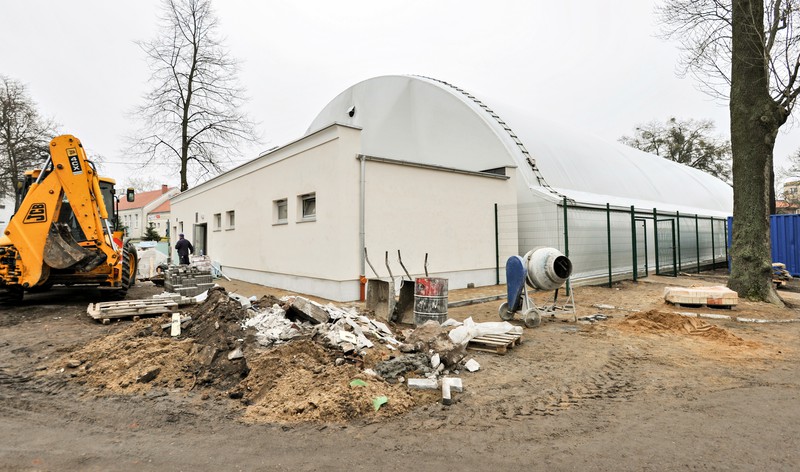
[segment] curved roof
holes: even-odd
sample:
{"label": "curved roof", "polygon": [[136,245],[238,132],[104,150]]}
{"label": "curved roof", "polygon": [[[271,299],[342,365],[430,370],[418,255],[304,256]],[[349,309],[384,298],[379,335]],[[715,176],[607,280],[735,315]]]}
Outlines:
{"label": "curved roof", "polygon": [[724,182],[699,170],[613,142],[608,142],[538,118],[528,110],[476,96],[445,82],[419,76],[382,76],[363,81],[343,91],[320,112],[308,129],[308,133],[337,122],[362,128],[361,143],[363,154],[479,171],[505,166],[518,166],[520,203],[543,197],[553,199],[566,197],[584,203],[617,205],[727,216],[732,210],[732,189]]}

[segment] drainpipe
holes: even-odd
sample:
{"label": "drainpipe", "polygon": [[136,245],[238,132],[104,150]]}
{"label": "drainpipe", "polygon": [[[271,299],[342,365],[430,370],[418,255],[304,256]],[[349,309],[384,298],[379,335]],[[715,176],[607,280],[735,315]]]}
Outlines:
{"label": "drainpipe", "polygon": [[359,155],[360,163],[360,179],[359,212],[359,265],[360,275],[359,279],[360,285],[360,300],[365,301],[365,289],[366,285],[365,268],[365,184],[366,162],[366,155]]}

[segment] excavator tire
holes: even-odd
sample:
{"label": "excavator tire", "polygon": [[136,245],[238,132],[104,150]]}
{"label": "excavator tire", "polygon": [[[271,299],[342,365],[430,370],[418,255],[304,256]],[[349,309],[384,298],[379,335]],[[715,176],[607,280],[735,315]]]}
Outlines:
{"label": "excavator tire", "polygon": [[0,301],[11,303],[18,303],[23,301],[24,295],[24,290],[21,286],[17,285],[7,286],[3,289],[0,289]]}
{"label": "excavator tire", "polygon": [[[124,250],[129,256],[129,287],[135,286],[136,282],[136,277],[138,269],[138,254],[135,247],[132,243],[129,242],[124,245]],[[124,278],[124,271],[123,276]]]}
{"label": "excavator tire", "polygon": [[126,243],[122,250],[121,281],[120,287],[116,290],[107,292],[106,296],[108,299],[121,300],[125,298],[128,290],[135,283],[135,273],[138,263],[137,253],[134,246],[130,243]]}

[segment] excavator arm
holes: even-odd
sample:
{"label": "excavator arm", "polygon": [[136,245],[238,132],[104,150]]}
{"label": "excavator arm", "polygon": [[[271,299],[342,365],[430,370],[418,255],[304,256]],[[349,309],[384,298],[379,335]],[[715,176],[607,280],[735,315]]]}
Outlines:
{"label": "excavator arm", "polygon": [[[0,277],[8,284],[32,287],[45,280],[50,269],[76,269],[88,271],[102,264],[115,265],[121,257],[107,222],[108,216],[99,184],[99,177],[87,158],[80,140],[70,135],[62,135],[53,139],[50,144],[50,157],[34,183],[29,188],[19,208],[5,229],[5,239],[10,245],[0,244],[0,250],[6,253],[15,252],[16,262],[12,271],[7,264],[0,266]],[[63,213],[74,219],[72,227],[59,219]],[[73,238],[73,228],[78,228],[82,237],[79,243]],[[62,212],[63,205],[70,205],[72,212]]]}

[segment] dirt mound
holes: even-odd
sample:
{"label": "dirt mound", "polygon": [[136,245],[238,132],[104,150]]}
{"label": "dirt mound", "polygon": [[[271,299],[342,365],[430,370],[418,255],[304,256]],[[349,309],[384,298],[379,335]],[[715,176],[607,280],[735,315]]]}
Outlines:
{"label": "dirt mound", "polygon": [[[204,390],[215,390],[246,405],[245,420],[251,422],[342,422],[362,417],[385,418],[405,412],[423,400],[436,398],[428,392],[410,391],[403,385],[391,385],[382,379],[366,376],[362,369],[388,357],[390,352],[378,342],[362,356],[346,356],[338,346],[328,346],[323,336],[305,335],[270,349],[258,346],[253,329],[243,330],[242,323],[250,314],[239,302],[230,298],[225,289],[211,289],[205,302],[181,313],[191,318],[177,338],[169,335],[170,318],[166,316],[134,322],[117,333],[97,339],[58,360],[49,375],[56,374],[92,388],[93,394],[142,394],[157,388],[187,392],[202,390],[205,398],[218,395]],[[387,402],[376,411],[373,407],[373,399],[386,396]],[[255,304],[269,306],[278,300],[265,298]],[[362,379],[366,385],[350,386],[353,379]]]}
{"label": "dirt mound", "polygon": [[[383,381],[367,376],[358,368],[352,364],[335,365],[328,351],[318,344],[307,339],[278,346],[270,351],[250,356],[251,374],[239,385],[243,392],[243,401],[248,404],[245,419],[251,422],[342,422],[362,417],[385,418],[400,414],[414,407],[419,400],[403,385],[391,385]],[[387,402],[375,412],[372,400],[382,396],[387,397]],[[366,385],[349,385],[355,379],[361,379]]]}
{"label": "dirt mound", "polygon": [[146,392],[157,386],[167,388],[191,388],[197,378],[188,361],[195,344],[189,340],[175,340],[154,335],[161,330],[160,324],[166,322],[165,318],[138,321],[120,332],[94,341],[57,361],[56,372],[64,374],[78,382],[97,389],[96,393],[141,393]]}
{"label": "dirt mound", "polygon": [[633,331],[655,333],[670,333],[695,336],[733,346],[741,346],[747,344],[746,341],[723,328],[707,323],[701,319],[692,317],[686,317],[673,313],[652,310],[645,312],[639,312],[628,316],[620,323],[620,327]]}

